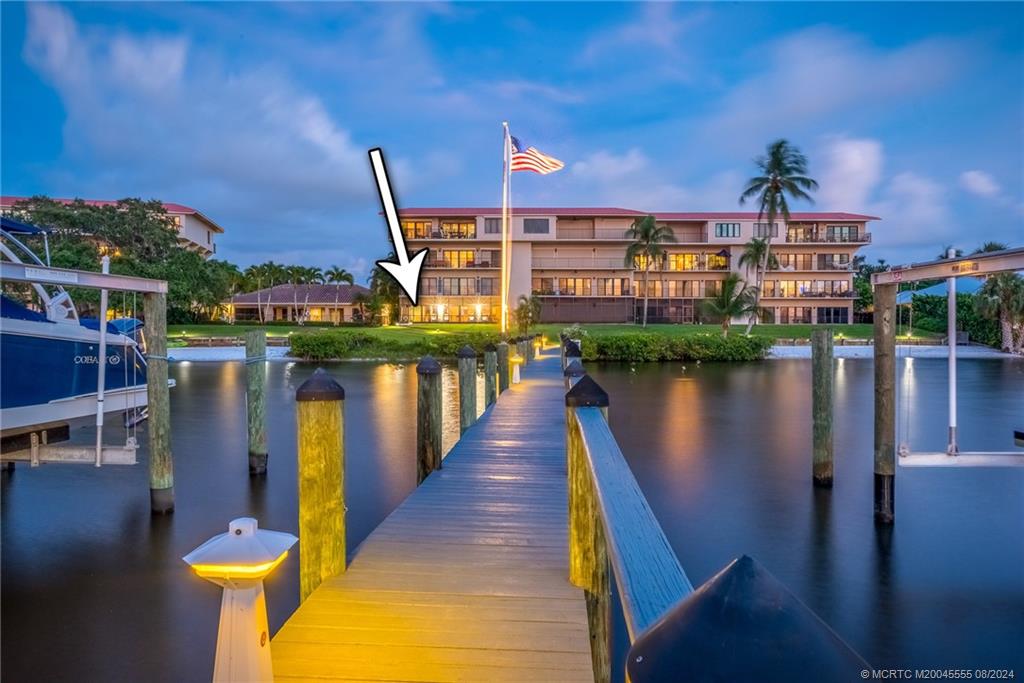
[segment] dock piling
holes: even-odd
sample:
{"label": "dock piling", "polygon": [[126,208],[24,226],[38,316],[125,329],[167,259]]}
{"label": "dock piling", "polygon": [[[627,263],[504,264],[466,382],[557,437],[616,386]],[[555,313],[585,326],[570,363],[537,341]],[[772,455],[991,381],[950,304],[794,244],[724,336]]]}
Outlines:
{"label": "dock piling", "polygon": [[431,472],[441,468],[442,454],[442,406],[441,365],[430,356],[424,356],[416,367],[418,378],[417,401],[417,485],[421,484]]}
{"label": "dock piling", "polygon": [[458,363],[460,431],[460,435],[476,422],[477,416],[476,383],[477,367],[476,352],[471,346],[465,345],[457,351]]}
{"label": "dock piling", "polygon": [[245,353],[248,446],[249,470],[250,475],[266,474],[267,469],[268,451],[267,446],[265,406],[266,406],[265,384],[266,370],[266,331],[262,329],[253,329],[245,332]]}
{"label": "dock piling", "polygon": [[299,537],[301,541],[300,564],[300,601],[304,601],[324,580],[345,571],[346,559],[344,480],[345,459],[344,438],[344,389],[323,368],[319,368],[296,391],[298,475]]}
{"label": "dock piling", "polygon": [[489,407],[496,402],[497,394],[497,347],[493,344],[487,344],[484,350],[485,402],[485,407]]}
{"label": "dock piling", "polygon": [[833,342],[832,328],[816,329],[812,332],[812,409],[813,431],[813,482],[815,486],[831,488],[833,484],[834,469],[833,464],[834,453],[833,438],[834,375]]}
{"label": "dock piling", "polygon": [[575,414],[577,407],[599,407],[607,420],[609,396],[591,377],[583,375],[565,395],[566,410],[569,528],[569,578],[573,584],[584,589],[586,600],[594,676],[595,682],[602,683],[611,681],[611,611],[610,574],[607,544],[593,480],[586,462],[586,455]]}
{"label": "dock piling", "polygon": [[894,487],[896,443],[895,426],[895,333],[897,284],[876,284],[874,288],[874,434],[874,515],[876,521],[885,524],[892,524],[894,520]]}
{"label": "dock piling", "polygon": [[505,392],[509,387],[511,377],[510,373],[509,356],[509,345],[505,340],[496,345],[497,349],[498,390],[499,394]]}
{"label": "dock piling", "polygon": [[174,512],[174,491],[173,458],[171,449],[170,432],[166,312],[166,293],[148,292],[143,295],[147,349],[147,379],[149,462],[149,474],[152,512],[162,514]]}

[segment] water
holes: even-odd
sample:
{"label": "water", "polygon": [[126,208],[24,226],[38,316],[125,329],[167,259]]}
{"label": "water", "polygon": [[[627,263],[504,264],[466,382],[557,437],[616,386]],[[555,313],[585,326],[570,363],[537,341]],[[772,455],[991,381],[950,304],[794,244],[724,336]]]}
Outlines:
{"label": "water", "polygon": [[[897,525],[891,531],[876,529],[871,519],[872,373],[870,360],[841,360],[836,383],[836,488],[828,493],[810,487],[809,361],[717,365],[597,366],[590,369],[611,396],[611,426],[692,582],[700,584],[738,554],[753,555],[876,666],[983,667],[1024,669],[1024,470],[899,470],[897,477]],[[294,390],[314,369],[304,364],[271,363],[268,372],[270,474],[264,479],[249,479],[245,438],[244,371],[240,363],[173,363],[172,419],[177,508],[171,517],[150,517],[146,467],[47,466],[1,474],[3,667],[4,681],[73,680],[203,681],[211,675],[220,589],[193,576],[179,558],[241,514],[256,516],[263,527],[296,532]],[[346,389],[348,541],[353,548],[414,488],[414,444],[415,374],[412,366],[347,362],[327,367]],[[966,449],[1012,450],[1012,428],[1024,426],[1024,361],[983,360],[960,362],[961,440]],[[915,401],[910,419],[900,410],[900,438],[909,438],[915,449],[941,449],[945,441],[945,361],[915,359],[899,396]],[[276,631],[298,603],[297,558],[291,556],[267,582],[270,625]],[[458,437],[454,374],[446,368],[446,448]],[[75,439],[88,442],[89,430],[75,429]]]}

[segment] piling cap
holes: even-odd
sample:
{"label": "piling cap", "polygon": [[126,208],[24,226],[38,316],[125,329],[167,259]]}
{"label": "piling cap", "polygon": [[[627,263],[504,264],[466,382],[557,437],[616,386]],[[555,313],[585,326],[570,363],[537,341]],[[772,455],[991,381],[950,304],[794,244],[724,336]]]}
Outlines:
{"label": "piling cap", "polygon": [[817,681],[857,680],[870,666],[815,614],[762,566],[750,557],[744,556],[731,563],[671,609],[657,622],[637,638],[627,655],[627,678],[634,683],[651,683],[670,680],[719,681],[776,681],[805,680],[811,671]]}
{"label": "piling cap", "polygon": [[565,353],[566,357],[582,357],[581,349],[574,341],[570,340],[566,340],[564,345],[565,347]]}
{"label": "piling cap", "polygon": [[239,578],[259,579],[264,577],[283,559],[285,554],[298,540],[293,534],[259,529],[257,520],[248,516],[230,521],[228,532],[213,537],[182,558],[188,564],[203,578],[220,578],[224,579]]}
{"label": "piling cap", "polygon": [[296,401],[302,402],[309,401],[337,401],[344,400],[345,394],[343,387],[339,384],[322,368],[317,368],[309,379],[300,386],[296,393]]}
{"label": "piling cap", "polygon": [[485,345],[484,350],[486,352],[496,352],[497,348],[495,344],[493,343],[489,343]]}
{"label": "piling cap", "polygon": [[568,377],[581,377],[587,374],[582,364],[577,358],[568,363],[563,371],[563,376]]}
{"label": "piling cap", "polygon": [[609,398],[607,393],[588,375],[584,374],[570,390],[565,394],[565,402],[567,407],[609,407]]}
{"label": "piling cap", "polygon": [[461,359],[463,358],[468,359],[476,359],[476,352],[471,346],[467,344],[460,348],[457,352],[457,357]]}
{"label": "piling cap", "polygon": [[429,355],[422,358],[415,368],[418,375],[433,375],[440,374],[441,370],[441,366],[439,362]]}

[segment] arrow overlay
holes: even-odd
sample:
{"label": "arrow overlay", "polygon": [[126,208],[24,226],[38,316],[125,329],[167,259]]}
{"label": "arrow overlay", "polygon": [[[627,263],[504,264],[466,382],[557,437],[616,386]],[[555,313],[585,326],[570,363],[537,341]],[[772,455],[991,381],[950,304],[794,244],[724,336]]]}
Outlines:
{"label": "arrow overlay", "polygon": [[394,199],[390,185],[381,148],[374,148],[368,151],[390,234],[398,261],[397,263],[384,260],[375,263],[389,273],[410,299],[413,306],[417,306],[419,279],[423,262],[429,250],[424,248],[410,256],[406,248],[404,235],[401,230]]}

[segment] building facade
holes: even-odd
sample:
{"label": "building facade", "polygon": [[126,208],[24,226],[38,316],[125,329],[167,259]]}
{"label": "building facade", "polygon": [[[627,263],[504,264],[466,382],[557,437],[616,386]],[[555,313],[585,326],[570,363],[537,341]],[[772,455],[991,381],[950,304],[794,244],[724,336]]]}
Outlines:
{"label": "building facade", "polygon": [[[871,241],[866,225],[877,217],[847,213],[792,213],[790,222],[769,226],[751,212],[716,213],[653,213],[658,223],[671,228],[677,242],[663,244],[667,257],[661,262],[652,264],[648,278],[649,322],[693,323],[701,321],[701,300],[714,295],[723,279],[733,271],[752,284],[755,274],[738,264],[745,244],[752,238],[771,236],[772,249],[780,265],[767,273],[762,300],[762,322],[847,324],[853,321],[853,259],[858,249]],[[510,231],[509,303],[513,309],[520,296],[538,295],[542,300],[543,322],[633,322],[642,316],[643,264],[626,264],[625,256],[630,240],[624,235],[634,220],[648,213],[620,208],[526,208],[513,210]],[[421,276],[418,307],[403,299],[399,318],[403,322],[492,322],[501,320],[501,210],[488,208],[413,208],[400,211],[401,224],[411,252],[428,246],[430,251]]]}
{"label": "building facade", "polygon": [[224,312],[230,321],[255,321],[260,322],[281,321],[304,322],[359,322],[363,320],[364,307],[361,301],[369,298],[370,290],[359,285],[339,284],[317,284],[299,285],[284,284],[236,295],[224,304]]}
{"label": "building facade", "polygon": [[[216,237],[224,232],[223,228],[194,208],[174,203],[163,203],[164,208],[177,230],[179,244],[208,258],[212,257],[216,252]],[[16,203],[30,199],[29,197],[11,196],[2,196],[0,200],[0,212],[9,212]],[[116,205],[117,201],[87,199],[82,201],[86,204],[94,206]],[[53,201],[69,204],[75,200],[58,198]]]}

